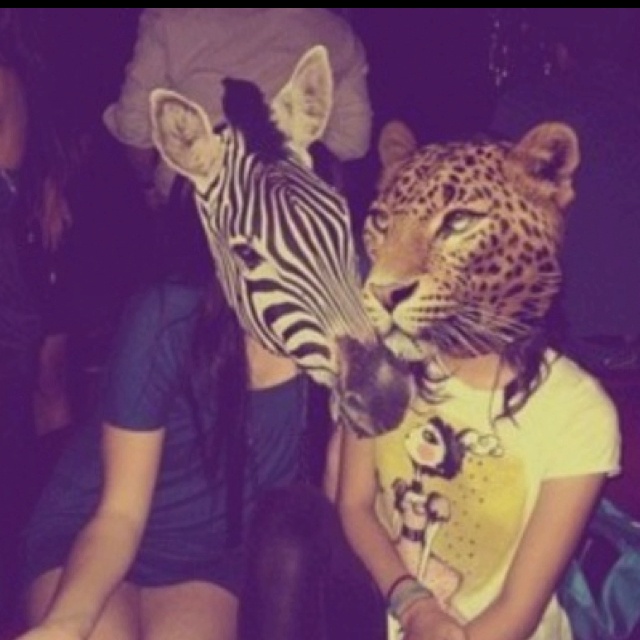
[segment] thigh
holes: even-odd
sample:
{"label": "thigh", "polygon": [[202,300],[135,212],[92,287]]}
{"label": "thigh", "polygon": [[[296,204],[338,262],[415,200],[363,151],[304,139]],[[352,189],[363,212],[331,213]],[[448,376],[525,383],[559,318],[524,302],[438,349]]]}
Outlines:
{"label": "thigh", "polygon": [[[137,587],[127,583],[122,583],[109,598],[91,635],[88,640],[139,640],[139,591]],[[37,624],[43,617],[48,609],[59,583],[62,573],[62,569],[58,568],[49,571],[36,578],[29,589],[27,595],[27,618],[30,625]]]}
{"label": "thigh", "polygon": [[143,640],[236,640],[236,623],[238,603],[236,596],[221,587],[209,582],[199,581],[191,581],[170,586],[141,588],[141,605]]}

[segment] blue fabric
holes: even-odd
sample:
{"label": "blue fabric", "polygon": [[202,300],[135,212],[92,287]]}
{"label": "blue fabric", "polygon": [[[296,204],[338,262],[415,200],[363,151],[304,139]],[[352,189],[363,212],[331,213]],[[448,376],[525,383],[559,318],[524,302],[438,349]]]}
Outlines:
{"label": "blue fabric", "polygon": [[[640,620],[640,522],[636,522],[605,498],[600,504],[589,525],[584,552],[572,561],[559,591],[559,598],[569,617],[576,640],[627,640]],[[597,563],[603,556],[603,542],[608,543],[615,553],[615,558],[605,572],[601,585],[597,584],[598,580],[589,569],[590,563]]]}
{"label": "blue fabric", "polygon": [[[150,515],[143,540],[129,577],[140,584],[167,584],[186,579],[207,579],[222,582],[220,567],[226,563],[226,489],[223,478],[213,483],[207,474],[199,445],[201,441],[184,388],[185,369],[201,298],[201,291],[179,285],[165,285],[138,296],[127,308],[106,372],[103,397],[95,421],[80,430],[61,459],[50,482],[36,508],[26,533],[27,551],[27,580],[60,562],[78,529],[84,524],[97,504],[101,487],[100,426],[105,420],[129,430],[144,431],[165,427],[165,442]],[[304,427],[305,381],[300,377],[277,386],[250,393],[247,430],[248,454],[244,517],[249,518],[256,499],[263,490],[293,481],[298,472],[298,456]],[[214,418],[215,406],[213,402],[202,423],[210,426]]]}

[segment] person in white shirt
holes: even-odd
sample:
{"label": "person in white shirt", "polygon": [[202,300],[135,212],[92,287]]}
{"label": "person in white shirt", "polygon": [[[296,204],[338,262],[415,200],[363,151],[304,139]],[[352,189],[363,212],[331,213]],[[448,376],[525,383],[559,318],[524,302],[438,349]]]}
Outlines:
{"label": "person in white shirt", "polygon": [[302,53],[315,44],[327,46],[334,79],[334,105],[322,142],[338,161],[355,160],[365,155],[369,147],[372,123],[372,115],[367,82],[368,66],[364,48],[359,38],[343,18],[331,10],[319,8],[147,8],[142,11],[133,57],[128,64],[119,99],[105,109],[103,120],[109,131],[123,144],[145,193],[147,203],[156,208],[166,204],[174,177],[172,171],[160,161],[152,145],[149,111],[149,93],[158,86],[177,91],[203,106],[214,124],[221,118],[222,80],[226,77],[248,80],[260,87],[269,103],[288,78]]}

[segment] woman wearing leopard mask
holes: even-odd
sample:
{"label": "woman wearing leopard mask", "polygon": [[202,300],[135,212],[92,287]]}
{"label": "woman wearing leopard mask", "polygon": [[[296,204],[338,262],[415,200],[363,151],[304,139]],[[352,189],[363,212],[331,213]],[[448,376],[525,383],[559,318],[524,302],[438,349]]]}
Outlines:
{"label": "woman wearing leopard mask", "polygon": [[554,593],[579,540],[606,478],[619,471],[619,434],[615,406],[592,376],[548,344],[549,310],[561,284],[559,254],[568,206],[574,197],[572,179],[579,163],[579,145],[574,131],[562,123],[542,123],[514,144],[484,141],[437,144],[418,148],[411,132],[398,122],[384,128],[379,147],[384,172],[365,229],[365,242],[372,266],[364,287],[366,306],[379,332],[393,351],[423,368],[423,391],[398,428],[386,433],[367,433],[359,428],[355,410],[342,432],[341,477],[338,503],[347,536],[388,602],[389,638],[411,640],[568,640],[573,637],[568,620]]}

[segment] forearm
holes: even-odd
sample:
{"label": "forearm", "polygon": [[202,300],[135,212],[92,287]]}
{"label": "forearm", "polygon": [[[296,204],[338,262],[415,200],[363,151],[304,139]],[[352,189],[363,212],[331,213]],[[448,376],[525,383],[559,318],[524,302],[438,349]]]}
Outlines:
{"label": "forearm", "polygon": [[533,634],[543,617],[569,559],[574,552],[603,482],[601,473],[548,480],[542,484],[540,493],[501,590],[496,599],[467,626],[470,640],[525,640]]}
{"label": "forearm", "polygon": [[534,632],[540,617],[527,606],[518,607],[517,603],[509,601],[507,597],[499,597],[486,609],[466,625],[466,629],[469,640],[527,640]]}
{"label": "forearm", "polygon": [[88,638],[108,598],[129,569],[139,543],[142,529],[123,517],[111,514],[94,517],[80,533],[75,542],[64,570],[62,579],[55,598],[42,623],[67,629],[79,637]]}
{"label": "forearm", "polygon": [[414,579],[405,578],[408,572],[387,533],[378,520],[373,510],[359,509],[343,509],[341,513],[345,532],[352,546],[372,575],[380,591],[387,597],[391,590],[393,594],[388,603],[403,630],[406,638],[422,638],[426,639],[446,638],[450,640],[468,640],[465,632],[455,620],[441,608],[435,597]]}
{"label": "forearm", "polygon": [[369,571],[381,592],[386,595],[390,587],[399,576],[407,573],[407,569],[400,558],[388,535],[372,509],[340,506],[340,513],[345,533],[355,552],[361,559]]}

